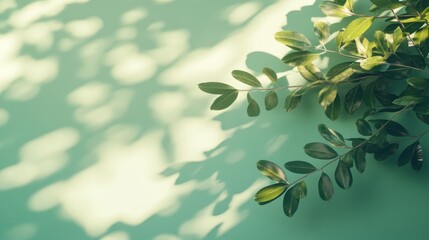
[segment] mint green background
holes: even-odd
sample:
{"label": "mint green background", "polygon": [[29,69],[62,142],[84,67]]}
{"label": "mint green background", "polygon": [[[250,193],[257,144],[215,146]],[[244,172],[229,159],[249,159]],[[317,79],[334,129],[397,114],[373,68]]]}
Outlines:
{"label": "mint green background", "polygon": [[[49,185],[68,180],[99,162],[93,151],[114,126],[137,126],[128,141],[132,142],[156,129],[169,129],[170,125],[158,120],[153,113],[148,101],[159,92],[173,92],[193,95],[180,113],[181,117],[199,118],[207,115],[207,110],[214,97],[199,93],[196,85],[201,81],[230,81],[230,79],[212,79],[210,75],[201,75],[199,80],[188,84],[196,87],[186,88],[178,84],[169,85],[163,84],[162,73],[172,67],[185,57],[185,52],[174,61],[158,68],[157,73],[148,80],[130,85],[119,84],[110,73],[111,68],[99,61],[94,74],[86,79],[78,74],[84,60],[79,54],[79,49],[97,39],[108,39],[108,46],[102,52],[124,43],[134,43],[144,53],[156,48],[156,44],[146,29],[151,24],[158,21],[164,21],[163,31],[184,29],[190,32],[187,53],[201,49],[209,49],[248,26],[258,13],[282,1],[254,0],[262,8],[250,20],[235,26],[231,25],[221,16],[229,7],[249,2],[242,0],[177,0],[161,4],[149,0],[137,1],[93,0],[85,3],[67,5],[64,10],[52,16],[46,16],[32,23],[56,20],[63,23],[90,17],[99,17],[103,22],[103,28],[92,36],[81,40],[68,52],[59,51],[57,46],[67,33],[60,29],[53,34],[53,47],[43,51],[24,44],[16,57],[31,56],[36,59],[54,56],[58,62],[58,72],[53,81],[38,86],[40,91],[32,97],[21,101],[10,99],[7,94],[14,85],[4,89],[0,97],[0,108],[9,113],[9,119],[0,129],[0,167],[1,171],[20,162],[20,151],[23,145],[59,128],[70,127],[79,132],[79,141],[66,152],[70,159],[64,168],[50,175],[16,188],[0,190],[0,239],[10,240],[33,239],[41,240],[72,239],[99,239],[112,233],[119,232],[125,233],[127,239],[386,239],[427,239],[429,235],[429,177],[426,165],[419,173],[412,172],[411,167],[397,168],[393,159],[378,163],[368,158],[367,171],[362,175],[353,170],[354,182],[351,190],[345,191],[335,187],[335,197],[327,203],[320,200],[317,191],[318,176],[310,177],[308,183],[309,190],[308,197],[302,201],[297,214],[292,218],[284,217],[280,199],[266,206],[258,206],[247,194],[237,208],[240,217],[232,228],[221,232],[222,224],[232,221],[230,213],[233,199],[255,184],[268,183],[256,170],[255,164],[258,159],[269,159],[281,165],[286,161],[299,159],[308,160],[301,148],[306,142],[323,140],[317,133],[317,124],[324,123],[339,131],[347,137],[357,136],[352,118],[347,116],[336,122],[330,122],[315,103],[315,96],[309,96],[295,112],[286,114],[280,107],[270,112],[264,112],[257,118],[248,118],[245,113],[246,105],[242,102],[232,109],[220,112],[213,120],[221,125],[221,132],[233,131],[232,135],[223,139],[213,149],[205,149],[206,158],[202,159],[193,159],[177,164],[173,154],[177,149],[168,130],[162,140],[162,148],[169,164],[158,174],[160,178],[177,177],[173,188],[178,188],[194,181],[203,182],[215,176],[223,192],[228,194],[221,199],[219,191],[210,191],[208,187],[192,190],[174,200],[180,205],[166,214],[154,214],[136,224],[128,224],[118,220],[106,230],[98,234],[88,234],[79,223],[63,214],[61,204],[43,211],[33,211],[29,206],[30,197]],[[84,84],[96,80],[105,83],[113,89],[127,89],[133,92],[133,97],[125,106],[121,106],[122,114],[99,128],[93,129],[76,120],[75,113],[77,107],[69,104],[66,99],[71,92]],[[314,40],[310,18],[322,15],[317,7],[322,1],[308,1],[301,10],[288,13],[285,28],[302,32]],[[121,42],[112,38],[120,26],[120,17],[124,12],[143,6],[148,12],[148,16],[134,24],[138,32],[135,38]],[[279,72],[290,69],[272,55],[255,50],[247,55],[246,66],[257,73],[268,64]],[[200,226],[211,226],[202,234],[192,234],[182,231],[183,224],[192,219],[198,219],[198,212],[214,203],[210,215],[217,220],[216,226],[200,218]],[[0,20],[4,23],[15,13],[29,5],[34,1],[19,1],[15,7],[0,14]],[[277,143],[276,136],[286,136],[285,141],[271,152],[270,144]],[[1,35],[20,30],[2,23]],[[227,160],[238,153],[242,156],[235,161]],[[261,41],[261,46],[278,43]],[[406,123],[415,133],[414,123]],[[18,78],[14,83],[25,82],[25,78]],[[222,69],[228,74],[232,67]],[[251,40],[243,38],[238,41],[246,42]],[[262,102],[262,96],[257,96],[258,101]],[[289,179],[298,177],[290,174]],[[146,162],[154,160],[142,158]],[[190,131],[190,136],[197,133]]]}

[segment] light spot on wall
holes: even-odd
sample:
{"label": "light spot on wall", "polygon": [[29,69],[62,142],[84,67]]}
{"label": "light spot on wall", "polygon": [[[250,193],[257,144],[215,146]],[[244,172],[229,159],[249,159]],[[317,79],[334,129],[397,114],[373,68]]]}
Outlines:
{"label": "light spot on wall", "polygon": [[175,31],[162,32],[154,34],[157,43],[159,47],[148,52],[148,54],[152,56],[160,65],[165,65],[169,64],[180,57],[182,55],[190,48],[189,43],[190,33],[185,30],[177,30]]}
{"label": "light spot on wall", "polygon": [[101,238],[100,240],[128,240],[130,239],[128,234],[127,233],[122,231],[117,231],[119,232],[115,232],[107,235]]}
{"label": "light spot on wall", "polygon": [[127,24],[134,24],[148,16],[148,12],[146,9],[142,8],[137,8],[139,9],[134,9],[126,12],[122,15],[121,20],[122,23],[126,25]]}
{"label": "light spot on wall", "polygon": [[6,110],[2,109],[0,109],[0,126],[4,125],[8,122],[9,118],[9,114]]}
{"label": "light spot on wall", "polygon": [[37,47],[39,51],[44,51],[49,49],[53,46],[54,42],[54,32],[61,30],[63,26],[61,22],[55,21],[49,21],[45,22],[33,24],[24,30],[22,30],[22,38],[25,43]]}
{"label": "light spot on wall", "polygon": [[131,40],[137,37],[137,31],[136,29],[131,27],[126,27],[128,28],[122,28],[117,31],[116,35],[118,39],[123,40]]}
{"label": "light spot on wall", "polygon": [[152,111],[154,116],[159,120],[165,123],[172,123],[178,120],[183,114],[183,112],[187,106],[187,101],[186,97],[183,93],[175,92],[164,92],[162,93],[158,93],[149,99],[149,105]]}
{"label": "light spot on wall", "polygon": [[65,29],[72,36],[76,38],[88,38],[94,35],[99,31],[100,31],[103,25],[102,19],[95,17],[85,19],[73,21],[66,24]]}
{"label": "light spot on wall", "polygon": [[2,0],[0,3],[0,14],[8,10],[16,8],[17,4],[16,4],[15,0]]}
{"label": "light spot on wall", "polygon": [[7,230],[6,232],[0,235],[0,238],[3,239],[23,240],[29,240],[34,239],[34,238],[37,233],[39,229],[38,228],[35,224],[28,223],[24,223]]}
{"label": "light spot on wall", "polygon": [[235,6],[230,10],[229,10],[227,14],[227,18],[228,22],[232,25],[238,25],[242,24],[248,20],[256,14],[261,8],[261,4],[257,2],[248,2],[237,6]]}
{"label": "light spot on wall", "polygon": [[147,80],[153,76],[154,76],[157,71],[157,65],[152,58],[142,54],[135,54],[122,59],[119,62],[113,66],[112,72],[112,76],[116,79],[121,83],[126,85],[130,85],[138,83]]}
{"label": "light spot on wall", "polygon": [[78,88],[73,91],[68,95],[67,100],[70,104],[76,105],[82,107],[88,107],[96,105],[101,103],[106,100],[111,90],[110,85],[100,82],[90,82]]}

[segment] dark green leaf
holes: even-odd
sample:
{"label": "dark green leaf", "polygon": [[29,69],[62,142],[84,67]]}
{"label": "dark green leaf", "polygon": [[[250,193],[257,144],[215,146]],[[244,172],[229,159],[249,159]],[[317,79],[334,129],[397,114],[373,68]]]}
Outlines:
{"label": "dark green leaf", "polygon": [[314,158],[321,159],[332,159],[338,156],[337,152],[327,144],[316,142],[312,142],[314,143],[309,143],[304,146],[304,150],[307,155]]}
{"label": "dark green leaf", "polygon": [[340,97],[337,95],[333,103],[332,103],[325,108],[324,107],[324,112],[327,117],[332,120],[336,120],[339,117],[341,109],[341,104]]}
{"label": "dark green leaf", "polygon": [[392,105],[392,102],[399,97],[395,95],[387,92],[385,91],[375,91],[375,95],[377,99],[382,105],[387,106]]}
{"label": "dark green leaf", "polygon": [[223,94],[216,99],[215,100],[211,106],[210,109],[213,110],[222,110],[228,107],[237,99],[238,95],[238,91],[231,91],[231,92]]}
{"label": "dark green leaf", "polygon": [[374,159],[378,161],[381,161],[386,159],[390,156],[394,154],[397,150],[399,146],[399,144],[397,143],[388,143],[386,142],[374,152]]}
{"label": "dark green leaf", "polygon": [[332,145],[338,147],[346,147],[345,140],[344,142],[344,137],[339,133],[330,128],[323,124],[319,124],[318,126],[318,130],[322,137],[326,140]]}
{"label": "dark green leaf", "polygon": [[312,44],[311,43],[306,36],[301,33],[290,31],[280,31],[275,34],[275,39],[279,42],[295,50],[308,50],[312,48]]}
{"label": "dark green leaf", "polygon": [[364,104],[370,108],[375,108],[376,106],[376,99],[374,89],[375,89],[376,81],[372,81],[372,82],[368,84],[365,88],[363,92],[363,100]]}
{"label": "dark green leaf", "polygon": [[314,82],[322,80],[324,80],[324,77],[319,68],[317,68],[314,64],[310,63],[307,64],[298,66],[298,70],[302,77],[308,81],[310,82]]}
{"label": "dark green leaf", "polygon": [[362,147],[356,150],[355,155],[355,159],[354,157],[355,163],[355,165],[357,169],[360,173],[363,173],[365,171],[366,165],[366,160],[365,156],[366,154]]}
{"label": "dark green leaf", "polygon": [[408,79],[407,78],[407,83],[412,87],[416,89],[423,90],[429,88],[429,80],[428,78],[412,77]]}
{"label": "dark green leaf", "polygon": [[352,15],[352,13],[345,7],[341,5],[331,1],[324,1],[320,6],[321,10],[324,14],[328,16],[342,18],[347,17]]}
{"label": "dark green leaf", "polygon": [[389,135],[400,137],[407,136],[409,135],[408,131],[400,124],[399,123],[392,120],[386,120],[378,119],[376,120],[370,120],[370,122],[374,123],[374,126],[378,129],[382,128],[383,127]]}
{"label": "dark green leaf", "polygon": [[335,179],[339,187],[343,189],[349,189],[352,185],[353,181],[352,174],[349,167],[348,168],[347,164],[341,161],[339,161],[335,171]]}
{"label": "dark green leaf", "polygon": [[294,173],[303,174],[307,174],[313,172],[317,170],[317,168],[310,163],[303,161],[291,161],[286,163],[285,164],[285,168]]}
{"label": "dark green leaf", "polygon": [[425,96],[418,96],[408,95],[397,98],[393,102],[394,104],[402,106],[408,106],[416,104],[425,102],[429,102],[429,97]]}
{"label": "dark green leaf", "polygon": [[331,199],[333,195],[334,191],[333,185],[330,178],[327,174],[323,173],[322,173],[318,183],[319,195],[323,200],[327,201]]}
{"label": "dark green leaf", "polygon": [[361,17],[354,20],[348,25],[344,31],[343,36],[343,41],[346,42],[352,41],[356,38],[358,38],[364,34],[370,27],[373,23],[374,17]]}
{"label": "dark green leaf", "polygon": [[345,104],[344,102],[345,109],[347,113],[352,114],[358,110],[361,105],[363,96],[363,92],[362,87],[358,84],[350,90],[347,93],[345,97]]}
{"label": "dark green leaf", "polygon": [[423,164],[423,156],[422,147],[419,142],[417,142],[416,147],[416,156],[411,159],[411,165],[413,169],[413,170],[418,171],[420,170]]}
{"label": "dark green leaf", "polygon": [[413,107],[413,111],[416,113],[418,113],[424,115],[429,115],[429,103],[419,103],[421,104],[417,104]]}
{"label": "dark green leaf", "polygon": [[277,106],[278,104],[278,97],[275,91],[269,91],[265,97],[265,107],[267,111],[271,110]]}
{"label": "dark green leaf", "polygon": [[301,95],[299,95],[297,96],[292,94],[288,95],[285,100],[285,104],[284,107],[287,112],[289,112],[296,108],[300,102],[301,98]]}
{"label": "dark green leaf", "polygon": [[286,216],[291,217],[292,217],[298,208],[300,199],[293,196],[293,188],[292,188],[288,190],[284,196],[283,205],[283,210]]}
{"label": "dark green leaf", "polygon": [[370,125],[366,120],[362,119],[358,119],[356,122],[356,126],[359,133],[364,136],[371,136],[372,134],[371,126]]}
{"label": "dark green leaf", "polygon": [[263,70],[263,72],[271,81],[275,83],[276,82],[278,81],[278,77],[275,71],[269,68],[265,67]]}
{"label": "dark green leaf", "polygon": [[267,203],[272,201],[274,200],[283,194],[288,187],[288,185],[284,183],[278,183],[262,188],[255,195],[255,201],[261,204]]}
{"label": "dark green leaf", "polygon": [[261,160],[257,162],[257,167],[260,172],[265,176],[277,182],[280,182],[288,184],[286,175],[285,174],[283,170],[276,164],[270,161],[265,160]]}
{"label": "dark green leaf", "polygon": [[303,181],[301,181],[295,185],[291,190],[294,198],[301,199],[305,198],[307,194],[307,190],[306,183]]}
{"label": "dark green leaf", "polygon": [[329,25],[327,23],[319,21],[315,21],[317,22],[314,22],[314,30],[316,35],[321,43],[326,43],[330,35]]}
{"label": "dark green leaf", "polygon": [[204,82],[206,83],[202,83],[198,84],[198,87],[203,91],[210,94],[221,94],[230,93],[236,91],[236,89],[231,86],[230,85],[218,82]]}
{"label": "dark green leaf", "polygon": [[248,93],[247,96],[248,103],[247,112],[248,116],[253,117],[258,116],[260,113],[260,108],[257,102],[251,97],[250,93]]}
{"label": "dark green leaf", "polygon": [[425,115],[417,113],[416,112],[416,117],[424,123],[429,125],[429,115]]}
{"label": "dark green leaf", "polygon": [[239,70],[235,70],[233,71],[232,72],[232,76],[237,80],[245,84],[255,87],[262,87],[262,86],[258,79],[257,79],[251,74],[247,72]]}
{"label": "dark green leaf", "polygon": [[397,162],[399,167],[403,166],[409,163],[411,159],[413,159],[417,154],[417,147],[418,141],[411,144],[404,149],[400,155]]}
{"label": "dark green leaf", "polygon": [[360,147],[358,146],[363,146],[367,140],[364,138],[348,138],[347,140],[351,141],[352,143],[353,148]]}
{"label": "dark green leaf", "polygon": [[344,162],[349,168],[353,167],[353,163],[355,156],[355,154],[353,150],[351,150],[349,151],[341,157],[340,161]]}
{"label": "dark green leaf", "polygon": [[309,63],[315,60],[321,54],[317,53],[313,53],[305,51],[299,51],[297,52],[292,52],[285,55],[282,59],[283,62],[290,65],[291,66],[295,66],[304,65]]}

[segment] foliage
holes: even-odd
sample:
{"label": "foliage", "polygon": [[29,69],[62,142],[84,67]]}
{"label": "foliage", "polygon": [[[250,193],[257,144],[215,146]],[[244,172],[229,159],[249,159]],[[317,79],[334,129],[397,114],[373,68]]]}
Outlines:
{"label": "foliage", "polygon": [[[425,124],[429,124],[429,98],[426,94],[429,84],[428,70],[429,62],[429,0],[372,0],[371,15],[356,13],[353,8],[354,0],[324,1],[320,6],[322,12],[328,16],[340,18],[352,18],[346,27],[335,33],[331,33],[328,24],[324,22],[314,22],[314,31],[320,41],[316,46],[301,33],[286,30],[275,33],[275,39],[291,49],[281,60],[286,64],[295,67],[306,81],[303,85],[286,87],[292,89],[284,102],[284,108],[288,113],[298,106],[302,97],[310,92],[318,92],[318,101],[328,119],[337,120],[342,110],[351,115],[357,112],[364,112],[363,116],[356,118],[355,124],[360,137],[346,138],[340,133],[322,124],[318,125],[318,131],[327,143],[313,142],[304,145],[304,151],[307,156],[326,162],[319,168],[306,161],[287,161],[284,166],[288,171],[298,174],[304,174],[299,179],[289,182],[283,169],[272,161],[262,160],[256,164],[261,173],[276,182],[259,190],[254,197],[259,204],[266,204],[283,195],[283,211],[288,216],[294,215],[301,199],[307,195],[306,177],[315,174],[321,174],[318,183],[319,196],[326,201],[331,199],[334,193],[332,178],[324,170],[329,166],[336,164],[333,179],[340,188],[349,189],[353,183],[352,167],[362,174],[365,170],[367,156],[372,155],[375,160],[381,161],[393,156],[400,148],[400,142],[404,147],[397,160],[398,167],[409,163],[414,170],[420,170],[423,163],[423,155],[420,140],[429,130],[412,136],[407,129],[394,119],[406,112],[411,112]],[[264,104],[266,110],[273,110],[279,103],[277,92],[286,89],[276,84],[280,81],[276,72],[266,67],[263,72],[271,81],[266,88],[253,74],[239,70],[232,71],[233,78],[253,88],[250,89],[237,89],[224,83],[210,82],[198,84],[201,90],[210,94],[219,95],[213,103],[210,109],[219,110],[227,108],[236,100],[239,93],[247,92],[248,107],[247,112],[250,117],[259,115],[260,107],[250,93],[256,91],[266,91]],[[323,54],[337,54],[350,59],[332,67],[324,74],[313,62]],[[379,116],[385,112],[391,113],[388,119],[383,119]],[[336,50],[328,49],[329,45],[334,45]]]}

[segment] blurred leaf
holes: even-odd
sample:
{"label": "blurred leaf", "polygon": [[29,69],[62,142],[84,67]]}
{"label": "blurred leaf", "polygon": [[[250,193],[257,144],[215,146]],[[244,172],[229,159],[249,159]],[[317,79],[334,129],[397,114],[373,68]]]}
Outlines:
{"label": "blurred leaf", "polygon": [[419,103],[421,104],[417,104],[413,107],[413,111],[416,113],[418,113],[424,115],[429,115],[429,103]]}
{"label": "blurred leaf", "polygon": [[345,7],[341,5],[331,1],[324,1],[320,6],[321,10],[324,14],[328,16],[342,18],[350,16],[353,14]]}
{"label": "blurred leaf", "polygon": [[357,85],[348,91],[345,97],[345,104],[344,102],[345,109],[347,113],[352,114],[358,110],[361,105],[363,96],[363,92],[362,88],[359,84]]}
{"label": "blurred leaf", "polygon": [[423,90],[429,88],[429,79],[427,78],[416,77],[412,77],[407,79],[407,83],[412,87],[416,89]]}
{"label": "blurred leaf", "polygon": [[394,104],[402,106],[408,106],[416,104],[425,102],[429,102],[429,97],[425,96],[419,96],[408,95],[397,98],[393,101],[393,105]]}
{"label": "blurred leaf", "polygon": [[258,116],[260,113],[260,108],[257,102],[251,97],[250,93],[247,94],[248,105],[247,112],[248,116],[253,117]]}
{"label": "blurred leaf", "polygon": [[285,163],[285,168],[294,173],[303,174],[308,174],[317,170],[317,168],[310,163],[303,161],[292,161]]}
{"label": "blurred leaf", "polygon": [[388,42],[386,38],[386,34],[384,32],[377,30],[374,35],[375,45],[378,51],[380,51],[385,57],[389,56],[392,52],[390,51]]}
{"label": "blurred leaf", "polygon": [[203,91],[210,94],[221,94],[230,93],[238,90],[236,90],[236,89],[231,86],[230,85],[218,82],[204,82],[206,83],[202,83],[198,84],[198,87]]}
{"label": "blurred leaf", "polygon": [[356,122],[356,126],[359,133],[364,136],[371,136],[372,134],[371,126],[370,125],[366,120],[362,119],[358,119]]}
{"label": "blurred leaf", "polygon": [[274,83],[278,81],[278,77],[275,71],[269,68],[265,67],[263,70],[263,73]]}
{"label": "blurred leaf", "polygon": [[283,210],[286,216],[291,217],[293,216],[298,208],[300,199],[293,196],[293,188],[292,188],[288,190],[284,196],[283,205]]}
{"label": "blurred leaf", "polygon": [[315,22],[314,23],[314,30],[316,35],[321,43],[326,43],[330,35],[329,25],[325,22],[317,21]]}
{"label": "blurred leaf", "polygon": [[324,76],[323,75],[318,67],[311,63],[309,63],[307,64],[298,66],[298,70],[302,77],[308,81],[310,82],[314,82],[322,80],[324,80]]}
{"label": "blurred leaf", "polygon": [[330,178],[327,174],[323,173],[321,175],[318,183],[319,195],[323,200],[327,201],[331,199],[333,195],[334,191],[333,185]]}
{"label": "blurred leaf", "polygon": [[341,161],[338,161],[338,164],[335,171],[335,179],[339,187],[343,189],[349,189],[352,185],[353,181],[352,174],[349,167],[348,168],[347,164]]}
{"label": "blurred leaf", "polygon": [[343,41],[346,42],[352,41],[356,38],[358,38],[364,34],[371,26],[373,22],[374,18],[375,17],[361,17],[354,20],[348,25],[344,31],[343,37]]}
{"label": "blurred leaf", "polygon": [[265,97],[265,107],[267,111],[271,110],[277,106],[278,104],[278,97],[275,91],[271,91],[267,93]]}
{"label": "blurred leaf", "polygon": [[413,169],[413,170],[418,171],[420,170],[423,164],[423,156],[422,147],[419,142],[417,142],[416,147],[416,156],[411,159],[411,165]]}
{"label": "blurred leaf", "polygon": [[414,158],[417,154],[417,147],[418,141],[416,141],[405,148],[400,155],[397,162],[399,167],[403,166],[409,163],[413,157]]}
{"label": "blurred leaf", "polygon": [[255,201],[261,204],[267,203],[273,201],[284,193],[288,187],[288,185],[284,183],[275,183],[277,184],[270,185],[263,188],[258,191],[255,195]]}
{"label": "blurred leaf", "polygon": [[233,71],[232,72],[232,76],[237,80],[245,84],[255,87],[262,87],[262,86],[258,79],[257,79],[251,74],[247,72],[239,70],[235,70]]}
{"label": "blurred leaf", "polygon": [[363,60],[360,64],[360,67],[366,70],[370,70],[377,66],[381,65],[382,64],[386,63],[383,57],[379,56],[374,56]]}
{"label": "blurred leaf", "polygon": [[288,184],[286,175],[282,169],[276,164],[270,161],[265,160],[261,160],[257,162],[257,167],[260,172],[265,176],[277,182],[280,182]]}
{"label": "blurred leaf", "polygon": [[355,154],[353,150],[350,150],[341,157],[340,161],[344,162],[349,168],[353,167],[354,157],[355,159]]}
{"label": "blurred leaf", "polygon": [[294,198],[301,199],[305,198],[307,194],[307,190],[306,183],[303,181],[301,181],[295,185],[291,190]]}
{"label": "blurred leaf", "polygon": [[292,52],[285,55],[282,59],[283,62],[291,66],[295,66],[304,65],[313,61],[321,54],[317,53],[313,53],[305,51],[299,51],[297,52]]}
{"label": "blurred leaf", "polygon": [[344,142],[344,137],[339,133],[323,124],[319,124],[318,126],[318,130],[322,137],[326,140],[332,145],[338,147],[346,147],[345,140]]}
{"label": "blurred leaf", "polygon": [[314,158],[321,159],[332,159],[337,157],[338,155],[336,151],[328,145],[323,143],[315,142],[311,143],[309,143],[304,146],[304,150],[307,155]]}
{"label": "blurred leaf", "polygon": [[335,120],[339,117],[341,109],[341,103],[340,98],[337,93],[337,95],[333,103],[332,103],[325,108],[324,107],[324,112],[326,116],[330,119],[334,121]]}
{"label": "blurred leaf", "polygon": [[210,109],[213,110],[222,110],[228,107],[237,99],[238,95],[238,91],[233,91],[223,94],[216,99],[215,100],[211,106]]}
{"label": "blurred leaf", "polygon": [[408,136],[409,134],[407,130],[399,123],[392,120],[374,119],[376,120],[370,120],[370,122],[373,122],[375,127],[378,129],[382,128],[383,127],[389,135],[400,137]]}
{"label": "blurred leaf", "polygon": [[399,146],[399,144],[397,143],[388,143],[386,142],[374,152],[374,159],[378,161],[382,161],[386,159],[390,156],[394,154],[398,150]]}
{"label": "blurred leaf", "polygon": [[376,85],[376,81],[372,81],[366,86],[363,92],[363,101],[366,106],[370,108],[375,108],[376,106],[376,98],[374,90]]}
{"label": "blurred leaf", "polygon": [[289,112],[296,108],[300,102],[301,98],[301,95],[299,95],[297,96],[292,93],[287,96],[285,100],[285,104],[284,107],[287,112]]}
{"label": "blurred leaf", "polygon": [[352,62],[345,62],[336,65],[329,70],[327,74],[327,76],[328,80],[334,83],[336,83],[344,81],[348,79],[354,72],[351,66],[354,63]]}
{"label": "blurred leaf", "polygon": [[280,31],[275,34],[275,39],[279,42],[295,50],[308,50],[312,48],[313,47],[311,43],[306,36],[301,33],[290,31]]}
{"label": "blurred leaf", "polygon": [[361,148],[358,148],[355,153],[355,159],[354,157],[356,169],[361,173],[363,173],[365,171],[366,165],[366,160],[365,155],[366,155],[365,151]]}
{"label": "blurred leaf", "polygon": [[336,85],[332,85],[322,88],[319,92],[319,102],[322,107],[325,108],[329,105],[333,103],[337,95],[338,89]]}

